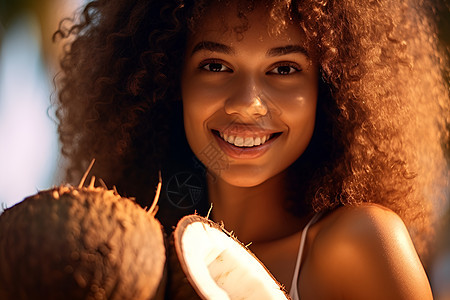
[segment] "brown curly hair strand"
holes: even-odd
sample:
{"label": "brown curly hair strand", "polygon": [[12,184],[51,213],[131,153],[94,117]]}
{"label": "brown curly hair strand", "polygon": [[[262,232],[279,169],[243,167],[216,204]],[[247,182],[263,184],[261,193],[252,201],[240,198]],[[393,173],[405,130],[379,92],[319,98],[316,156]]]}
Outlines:
{"label": "brown curly hair strand", "polygon": [[[382,204],[398,213],[409,228],[420,254],[424,254],[431,231],[433,201],[442,201],[445,196],[448,167],[441,143],[448,144],[449,96],[448,83],[443,79],[448,72],[448,65],[437,41],[437,29],[433,22],[432,5],[424,1],[375,0],[369,1],[347,0],[261,0],[241,1],[236,12],[243,22],[237,31],[243,33],[250,26],[245,17],[257,5],[265,5],[271,17],[274,35],[291,19],[306,33],[309,55],[319,62],[321,73],[316,129],[308,149],[290,169],[293,205],[317,211],[342,205],[370,202]],[[187,35],[201,25],[201,16],[209,11],[212,1],[177,0],[163,1],[94,0],[87,4],[70,27],[61,26],[55,37],[67,38],[69,42],[61,62],[61,73],[58,77],[59,96],[57,113],[62,152],[69,161],[67,181],[76,181],[94,156],[97,160],[93,172],[126,195],[136,197],[141,206],[146,206],[154,191],[159,170],[171,165],[173,148],[186,153],[183,157],[191,157],[180,126],[180,77]],[[218,0],[224,6],[232,1]]]}

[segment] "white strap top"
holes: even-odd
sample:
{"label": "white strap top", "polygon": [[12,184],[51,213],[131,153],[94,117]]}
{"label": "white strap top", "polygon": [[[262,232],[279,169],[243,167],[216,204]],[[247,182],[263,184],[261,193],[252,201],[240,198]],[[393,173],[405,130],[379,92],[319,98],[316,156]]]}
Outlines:
{"label": "white strap top", "polygon": [[293,279],[291,285],[290,293],[289,294],[292,300],[300,300],[297,287],[298,283],[298,278],[300,270],[302,254],[303,254],[306,238],[309,227],[315,223],[319,219],[322,214],[323,213],[319,212],[314,215],[304,228],[302,232],[300,244],[297,258],[294,272]]}

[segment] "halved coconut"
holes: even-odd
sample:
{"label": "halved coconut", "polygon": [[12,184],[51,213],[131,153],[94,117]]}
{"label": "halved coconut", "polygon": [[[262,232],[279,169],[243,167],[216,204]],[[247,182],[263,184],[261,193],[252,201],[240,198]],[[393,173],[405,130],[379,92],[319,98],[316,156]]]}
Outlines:
{"label": "halved coconut", "polygon": [[4,211],[0,218],[0,299],[152,299],[163,297],[166,254],[162,227],[152,213],[147,212],[130,199],[120,197],[115,191],[99,188],[94,188],[92,184],[89,188],[81,187],[62,186],[41,192]]}
{"label": "halved coconut", "polygon": [[[254,254],[223,227],[205,218],[195,215],[185,216],[180,220],[173,234],[173,243],[174,253],[178,260],[171,258],[172,276],[169,294],[174,299],[196,299],[194,298],[221,300],[230,299],[289,299],[286,292]],[[176,269],[181,267],[183,274],[181,275]],[[179,266],[173,265],[179,260]],[[184,283],[181,277],[185,276]]]}

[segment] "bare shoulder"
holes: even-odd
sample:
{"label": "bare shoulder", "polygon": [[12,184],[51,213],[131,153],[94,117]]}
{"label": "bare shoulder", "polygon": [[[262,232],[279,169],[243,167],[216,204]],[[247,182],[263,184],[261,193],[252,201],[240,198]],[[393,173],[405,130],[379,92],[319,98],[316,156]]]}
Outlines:
{"label": "bare shoulder", "polygon": [[410,241],[408,232],[401,218],[393,211],[380,205],[367,203],[363,205],[342,207],[333,212],[328,217],[328,221],[321,229],[321,237],[326,238],[326,241],[334,241],[338,238],[343,238],[355,242],[380,242],[387,243],[391,242],[394,236],[406,238]]}
{"label": "bare shoulder", "polygon": [[321,298],[366,299],[432,299],[430,287],[424,270],[416,252],[408,232],[401,218],[391,210],[375,204],[364,204],[364,205],[345,207],[340,208],[323,218],[312,231],[308,239],[308,251],[304,267],[304,273],[309,273],[313,279],[328,288],[321,292]]}

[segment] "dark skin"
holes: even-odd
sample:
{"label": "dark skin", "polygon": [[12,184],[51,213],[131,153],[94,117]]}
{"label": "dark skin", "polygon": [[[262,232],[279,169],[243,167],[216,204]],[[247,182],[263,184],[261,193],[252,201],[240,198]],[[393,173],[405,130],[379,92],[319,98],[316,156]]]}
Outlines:
{"label": "dark skin", "polygon": [[[264,24],[246,31],[242,40],[238,41],[232,31],[221,35],[222,23],[211,17],[213,24],[203,24],[208,30],[194,35],[189,39],[182,79],[182,89],[185,130],[189,144],[196,155],[214,175],[208,181],[209,199],[214,204],[213,215],[215,219],[224,221],[226,225],[236,229],[241,239],[255,242],[278,238],[299,230],[305,220],[294,217],[280,205],[284,197],[285,171],[303,152],[310,141],[314,127],[317,98],[318,68],[303,51],[303,35],[292,26],[285,32],[275,38],[269,35]],[[204,150],[210,148],[219,149],[224,165],[221,169],[209,160]],[[259,145],[252,147],[241,147],[246,140]],[[268,135],[270,140],[263,143]],[[261,218],[270,214],[271,218]],[[258,237],[264,231],[265,236]]]}
{"label": "dark skin", "polygon": [[[182,87],[185,129],[188,142],[196,155],[215,176],[208,178],[209,199],[213,206],[212,216],[215,221],[223,221],[228,230],[232,230],[243,243],[253,242],[250,248],[282,284],[290,290],[302,229],[312,216],[296,217],[281,205],[285,197],[285,171],[303,152],[310,141],[314,127],[317,96],[318,66],[305,52],[303,33],[291,22],[278,36],[269,35],[268,18],[264,8],[258,7],[248,15],[250,28],[238,39],[231,29],[224,33],[222,20],[216,17],[214,5],[206,14],[195,34],[189,37],[182,79]],[[425,273],[404,224],[395,213],[379,205],[366,204],[359,206],[338,208],[323,217],[308,231],[298,286],[301,299],[432,299],[431,290]],[[204,149],[211,146],[219,150],[226,165],[220,168],[204,156]],[[232,29],[238,22],[233,4],[227,11],[221,10],[221,14]]]}

